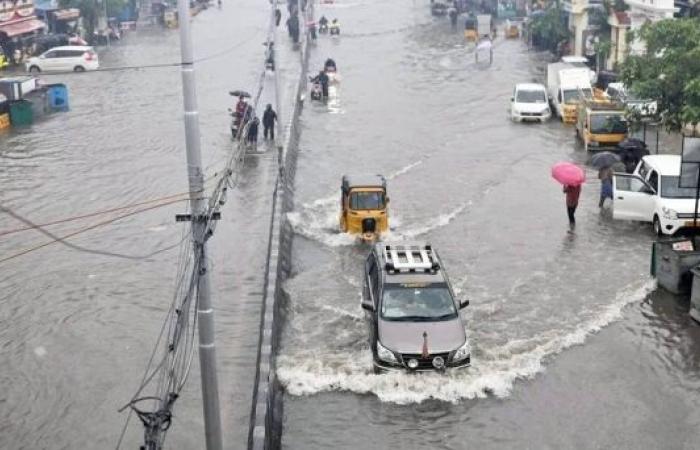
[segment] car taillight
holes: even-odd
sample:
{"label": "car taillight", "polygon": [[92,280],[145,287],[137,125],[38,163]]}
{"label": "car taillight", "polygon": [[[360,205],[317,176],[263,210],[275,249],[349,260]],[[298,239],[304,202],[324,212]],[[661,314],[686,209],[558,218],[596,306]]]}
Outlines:
{"label": "car taillight", "polygon": [[95,59],[96,59],[96,54],[92,52],[86,52],[84,55],[84,56],[87,61],[91,61]]}

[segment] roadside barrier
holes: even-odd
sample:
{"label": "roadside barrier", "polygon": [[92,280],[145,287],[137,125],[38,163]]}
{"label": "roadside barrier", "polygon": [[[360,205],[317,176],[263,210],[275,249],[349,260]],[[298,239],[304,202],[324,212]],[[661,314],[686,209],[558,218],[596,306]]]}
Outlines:
{"label": "roadside barrier", "polygon": [[[278,351],[283,319],[281,309],[281,305],[284,300],[282,285],[290,273],[293,233],[292,227],[286,219],[286,214],[294,208],[294,188],[300,131],[299,120],[303,107],[303,95],[306,90],[309,55],[309,40],[306,31],[301,34],[299,80],[295,88],[293,109],[284,129],[282,144],[278,149],[278,173],[273,197],[265,280],[261,313],[261,321],[256,376],[253,398],[248,443],[248,450],[280,449],[281,443],[283,412],[282,397],[282,388],[276,376],[276,355]],[[313,20],[313,3],[309,2],[305,11],[300,12],[306,15],[306,20],[301,20],[302,26]],[[278,100],[278,111],[282,108]]]}

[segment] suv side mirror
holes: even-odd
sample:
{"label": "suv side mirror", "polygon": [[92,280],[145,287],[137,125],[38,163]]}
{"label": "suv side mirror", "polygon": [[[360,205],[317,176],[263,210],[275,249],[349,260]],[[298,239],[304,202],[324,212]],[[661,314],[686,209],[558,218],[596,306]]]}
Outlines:
{"label": "suv side mirror", "polygon": [[366,302],[364,301],[361,303],[362,309],[372,312],[376,311],[374,305],[370,302]]}
{"label": "suv side mirror", "polygon": [[512,102],[514,102],[514,97],[511,97],[510,100]]}
{"label": "suv side mirror", "polygon": [[465,300],[460,301],[459,309],[461,310],[462,309],[466,307],[470,304],[470,301],[467,299],[463,299]]}

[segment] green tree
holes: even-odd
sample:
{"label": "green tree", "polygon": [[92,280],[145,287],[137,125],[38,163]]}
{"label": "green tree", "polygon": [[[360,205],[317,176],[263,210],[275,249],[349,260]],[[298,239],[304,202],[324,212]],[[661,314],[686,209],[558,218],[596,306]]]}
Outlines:
{"label": "green tree", "polygon": [[542,13],[534,16],[529,26],[529,32],[532,37],[533,46],[549,50],[556,54],[559,44],[570,39],[570,33],[563,20],[563,11],[558,1],[553,3]]}
{"label": "green tree", "polygon": [[645,24],[635,37],[640,39],[646,44],[646,51],[640,55],[630,55],[621,66],[621,79],[634,93],[642,97],[657,99],[658,110],[666,128],[672,131],[678,131],[686,124],[697,124],[700,120],[700,19],[667,19],[658,22]]}

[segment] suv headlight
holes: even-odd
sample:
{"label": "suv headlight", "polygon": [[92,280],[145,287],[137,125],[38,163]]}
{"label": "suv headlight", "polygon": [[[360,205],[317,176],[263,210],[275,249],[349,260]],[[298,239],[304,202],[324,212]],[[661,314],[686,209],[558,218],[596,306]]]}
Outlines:
{"label": "suv headlight", "polygon": [[381,345],[381,344],[378,340],[376,344],[377,354],[378,358],[383,361],[392,363],[396,363],[398,362],[394,353],[390,350]]}
{"label": "suv headlight", "polygon": [[469,341],[467,340],[455,353],[452,359],[454,362],[461,361],[465,359],[470,356],[471,351]]}
{"label": "suv headlight", "polygon": [[666,207],[662,207],[662,211],[664,219],[673,220],[677,219],[677,211],[674,210]]}

